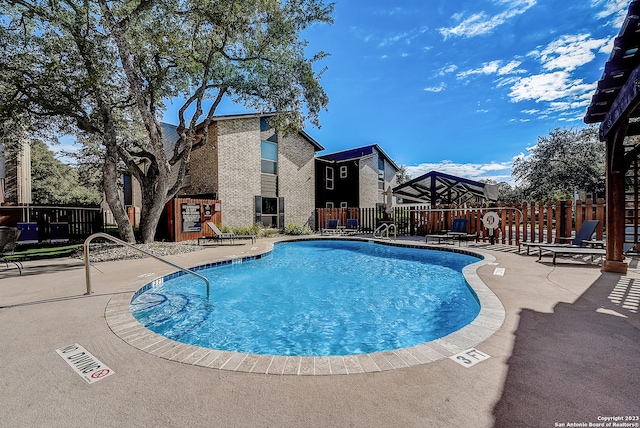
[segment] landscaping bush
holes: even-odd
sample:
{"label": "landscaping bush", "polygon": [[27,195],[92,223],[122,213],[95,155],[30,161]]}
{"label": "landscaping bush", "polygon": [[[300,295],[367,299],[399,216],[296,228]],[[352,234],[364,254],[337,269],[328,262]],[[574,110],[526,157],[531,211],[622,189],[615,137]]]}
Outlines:
{"label": "landscaping bush", "polygon": [[313,233],[313,232],[310,227],[305,225],[303,226],[298,225],[294,224],[288,224],[284,229],[284,233],[288,235],[309,235]]}

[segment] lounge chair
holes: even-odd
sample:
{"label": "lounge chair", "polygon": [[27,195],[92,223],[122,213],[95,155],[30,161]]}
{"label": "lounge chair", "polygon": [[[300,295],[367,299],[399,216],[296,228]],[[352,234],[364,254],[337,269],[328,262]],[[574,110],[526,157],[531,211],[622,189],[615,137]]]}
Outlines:
{"label": "lounge chair", "polygon": [[[586,255],[591,256],[591,262],[594,262],[594,256],[606,256],[606,248],[581,247],[567,246],[566,247],[560,246],[546,247],[548,246],[539,246],[539,256],[538,261],[540,261],[544,252],[550,253],[553,258],[553,265],[556,265],[556,259],[557,255],[571,256],[578,255]],[[630,243],[625,243],[623,249],[623,254],[629,252],[635,245]]]}
{"label": "lounge chair", "polygon": [[568,237],[559,239],[572,239],[571,243],[548,243],[525,241],[518,244],[518,253],[521,249],[521,245],[527,247],[527,255],[530,255],[529,248],[532,247],[572,247],[576,248],[585,246],[585,242],[590,240],[596,229],[599,221],[597,220],[587,220],[582,225],[576,234],[574,238]]}
{"label": "lounge chair", "polygon": [[224,240],[229,240],[233,245],[235,239],[251,239],[253,245],[256,240],[256,235],[237,235],[232,232],[221,232],[219,228],[212,222],[210,221],[205,223],[214,233],[214,237],[208,237],[206,236],[198,238],[198,244],[200,245],[208,240],[214,240],[220,242]]}
{"label": "lounge chair", "polygon": [[346,235],[354,235],[358,233],[358,219],[347,219],[347,222],[346,227],[343,232]]}
{"label": "lounge chair", "polygon": [[7,257],[13,254],[13,253],[21,233],[21,230],[17,228],[3,227],[0,230],[0,262],[5,263],[6,267],[9,268],[9,263],[15,264],[19,271],[20,275],[21,275],[23,267],[22,263],[16,260]]}
{"label": "lounge chair", "polygon": [[325,228],[321,228],[321,235],[332,235],[341,234],[341,230],[339,228],[339,220],[337,219],[329,219]]}
{"label": "lounge chair", "polygon": [[430,234],[425,237],[427,243],[429,243],[429,239],[437,240],[438,244],[445,242],[451,241],[452,243],[457,240],[460,245],[463,240],[466,241],[477,238],[477,234],[470,234],[466,232],[467,219],[463,218],[455,218],[453,222],[452,226],[450,230],[445,230],[443,234]]}

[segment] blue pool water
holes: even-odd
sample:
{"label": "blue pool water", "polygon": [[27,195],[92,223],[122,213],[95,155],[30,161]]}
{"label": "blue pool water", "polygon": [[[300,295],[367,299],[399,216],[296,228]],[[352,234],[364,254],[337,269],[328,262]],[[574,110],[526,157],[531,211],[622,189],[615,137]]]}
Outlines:
{"label": "blue pool water", "polygon": [[131,303],[132,313],[143,325],[155,332],[176,341],[214,349],[257,354],[308,356],[324,356],[369,353],[407,347],[430,341],[456,331],[471,322],[480,311],[478,300],[461,273],[463,267],[480,259],[475,257],[449,252],[381,245],[368,242],[333,240],[316,240],[277,244],[269,255],[252,261],[200,270],[211,282],[210,299],[207,301],[204,282],[186,274],[169,280],[137,296]]}

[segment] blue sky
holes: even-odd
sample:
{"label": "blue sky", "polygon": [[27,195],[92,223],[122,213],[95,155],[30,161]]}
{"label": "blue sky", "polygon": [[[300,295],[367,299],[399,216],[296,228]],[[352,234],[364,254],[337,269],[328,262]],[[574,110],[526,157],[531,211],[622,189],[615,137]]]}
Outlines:
{"label": "blue sky", "polygon": [[[377,0],[336,0],[333,25],[315,25],[302,35],[309,40],[309,54],[322,50],[332,55],[317,65],[329,67],[321,81],[330,99],[328,109],[320,115],[321,129],[307,127],[306,131],[326,148],[323,154],[375,143],[399,164],[405,165],[413,177],[434,169],[469,178],[493,178],[499,181],[510,181],[510,167],[514,157],[527,155],[527,148],[555,127],[584,128],[582,119],[625,16],[629,0],[405,0],[393,2]],[[243,107],[225,103],[217,113],[222,114],[243,112]],[[171,108],[165,117],[170,123]]]}

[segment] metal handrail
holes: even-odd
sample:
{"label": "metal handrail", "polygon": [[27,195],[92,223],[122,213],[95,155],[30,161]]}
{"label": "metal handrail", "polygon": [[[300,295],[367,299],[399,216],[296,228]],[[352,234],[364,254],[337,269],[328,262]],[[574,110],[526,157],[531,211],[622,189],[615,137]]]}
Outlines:
{"label": "metal handrail", "polygon": [[151,253],[112,236],[106,233],[99,232],[89,236],[84,243],[84,258],[86,282],[87,291],[84,295],[91,295],[91,289],[90,267],[89,256],[89,243],[94,239],[100,237],[110,240],[114,242],[128,247],[167,264],[175,268],[195,276],[206,282],[206,295],[208,300],[210,293],[210,284],[207,278],[188,269],[168,261]]}
{"label": "metal handrail", "polygon": [[[374,237],[382,239],[383,237],[382,233],[386,232],[386,239],[390,239],[389,234],[390,229],[393,227],[394,233],[394,240],[397,240],[397,228],[395,224],[394,223],[388,224],[384,224],[380,225],[373,233]],[[375,235],[379,232],[379,236]]]}

